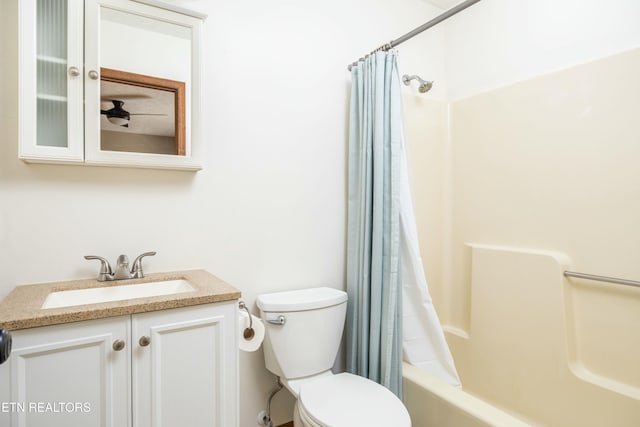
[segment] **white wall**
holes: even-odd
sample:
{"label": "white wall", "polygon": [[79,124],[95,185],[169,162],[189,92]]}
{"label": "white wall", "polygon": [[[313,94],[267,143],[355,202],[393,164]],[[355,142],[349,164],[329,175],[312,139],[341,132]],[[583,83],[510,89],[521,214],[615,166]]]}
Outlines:
{"label": "white wall", "polygon": [[640,2],[633,0],[517,0],[483,0],[446,22],[446,74],[448,89],[448,98],[454,100],[585,62],[626,50],[640,45],[640,28],[637,23],[640,12]]}
{"label": "white wall", "polygon": [[[417,26],[439,12],[420,0],[409,0],[401,7],[391,0],[328,1],[302,4],[292,0],[270,3],[257,0],[238,2],[182,1],[209,14],[204,26],[205,71],[203,141],[206,147],[203,170],[197,173],[55,165],[28,165],[17,159],[17,0],[1,0],[0,5],[0,251],[0,296],[6,295],[16,285],[96,276],[98,266],[81,258],[86,254],[98,254],[114,260],[121,252],[132,256],[147,250],[157,250],[158,256],[144,260],[149,273],[203,267],[239,288],[250,307],[259,293],[321,285],[344,288],[347,128],[349,83],[348,62]],[[241,355],[241,426],[253,426],[259,410],[263,409],[274,379],[264,368],[261,352]],[[409,44],[401,49],[408,73],[443,76],[442,61],[427,63],[420,54],[410,53],[419,45]],[[283,392],[273,401],[276,425],[290,420],[292,400]],[[440,57],[444,54],[435,33],[426,42]]]}

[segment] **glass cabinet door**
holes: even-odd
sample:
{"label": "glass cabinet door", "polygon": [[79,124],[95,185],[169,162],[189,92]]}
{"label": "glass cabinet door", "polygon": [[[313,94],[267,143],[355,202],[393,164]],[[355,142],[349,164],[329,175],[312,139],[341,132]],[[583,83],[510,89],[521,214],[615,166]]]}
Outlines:
{"label": "glass cabinet door", "polygon": [[83,2],[71,0],[22,0],[20,4],[21,41],[20,62],[21,93],[20,100],[20,158],[26,160],[83,161]]}

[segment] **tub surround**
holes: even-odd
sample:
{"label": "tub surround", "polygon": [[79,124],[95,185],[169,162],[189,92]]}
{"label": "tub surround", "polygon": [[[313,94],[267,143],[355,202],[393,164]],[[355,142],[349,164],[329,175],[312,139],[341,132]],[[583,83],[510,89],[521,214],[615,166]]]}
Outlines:
{"label": "tub surround", "polygon": [[444,104],[408,99],[405,105],[411,113],[408,125],[412,177],[426,278],[465,390],[490,403],[544,426],[639,426],[640,377],[638,335],[631,326],[640,322],[638,289],[563,277],[564,269],[637,280],[640,274],[634,255],[638,253],[638,170],[640,129],[638,125],[640,49],[636,48]]}
{"label": "tub surround", "polygon": [[[105,282],[99,282],[95,279],[86,279],[17,286],[0,304],[0,328],[15,330],[124,315],[240,299],[240,291],[214,275],[204,270],[189,270],[147,274],[144,278]],[[52,292],[123,285],[131,285],[171,280],[186,279],[195,289],[194,291],[174,294],[66,307],[46,309],[41,308],[48,295]]]}

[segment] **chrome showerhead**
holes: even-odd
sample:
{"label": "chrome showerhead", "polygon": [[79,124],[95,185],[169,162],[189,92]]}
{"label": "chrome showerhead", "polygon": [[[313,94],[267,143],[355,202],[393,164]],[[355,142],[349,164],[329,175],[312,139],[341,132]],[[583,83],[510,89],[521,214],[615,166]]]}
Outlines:
{"label": "chrome showerhead", "polygon": [[428,81],[426,82],[422,82],[419,87],[419,92],[421,93],[425,93],[429,91],[432,87],[433,83],[432,81]]}
{"label": "chrome showerhead", "polygon": [[433,85],[433,81],[426,81],[416,75],[409,76],[407,75],[403,75],[402,78],[403,83],[408,86],[410,85],[411,80],[417,80],[420,84],[418,88],[420,93],[425,93],[429,91],[432,87]]}

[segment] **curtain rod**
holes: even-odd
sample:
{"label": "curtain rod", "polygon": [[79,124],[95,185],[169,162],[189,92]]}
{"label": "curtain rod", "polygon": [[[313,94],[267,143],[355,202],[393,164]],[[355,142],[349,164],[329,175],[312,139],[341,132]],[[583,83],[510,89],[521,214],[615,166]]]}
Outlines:
{"label": "curtain rod", "polygon": [[[434,18],[426,23],[402,36],[383,45],[372,51],[369,55],[379,51],[387,51],[393,48],[441,22],[469,7],[482,0],[466,0]],[[348,69],[350,72],[353,66],[357,65],[358,61],[356,61],[348,65]],[[364,58],[360,58],[362,61]]]}

